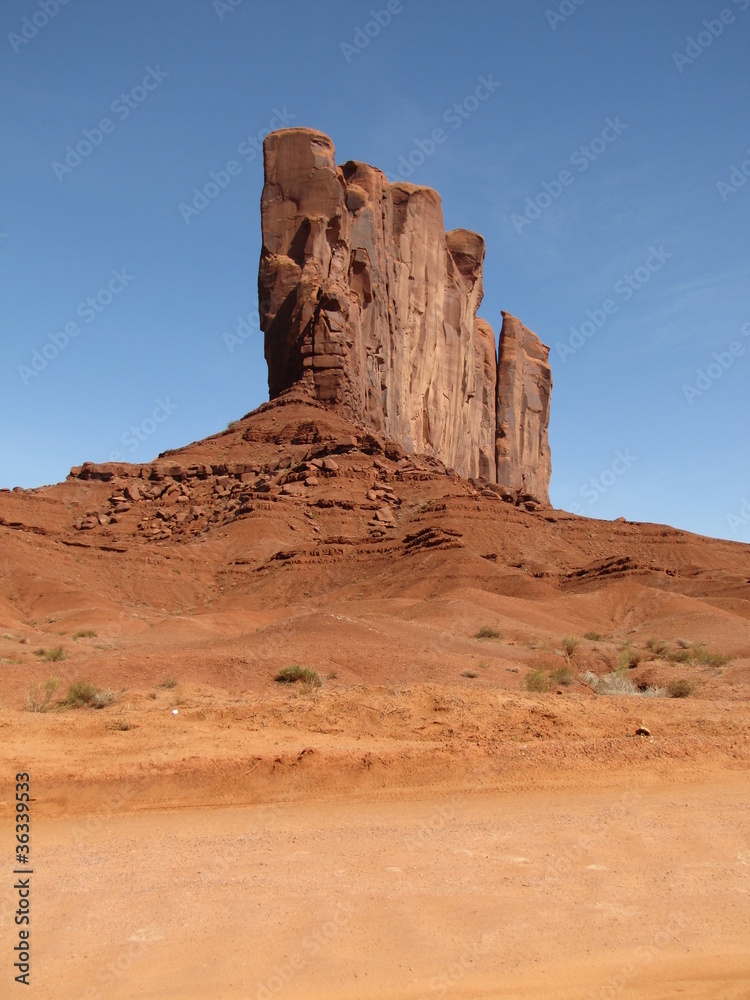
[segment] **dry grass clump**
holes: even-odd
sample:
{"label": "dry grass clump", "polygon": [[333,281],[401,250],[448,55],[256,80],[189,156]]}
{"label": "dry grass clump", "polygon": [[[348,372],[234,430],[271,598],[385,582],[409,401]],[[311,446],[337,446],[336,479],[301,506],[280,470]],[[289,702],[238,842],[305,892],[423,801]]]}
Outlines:
{"label": "dry grass clump", "polygon": [[618,667],[628,669],[634,669],[639,665],[643,658],[642,652],[630,646],[627,646],[622,648],[618,657]]}
{"label": "dry grass clump", "polygon": [[549,691],[549,675],[544,671],[538,668],[530,671],[526,676],[524,683],[527,690],[536,693],[541,693]]}
{"label": "dry grass clump", "polygon": [[480,639],[499,639],[502,637],[500,632],[495,627],[484,625],[475,634],[475,638]]}
{"label": "dry grass clump", "polygon": [[563,650],[567,658],[572,657],[576,650],[578,645],[578,641],[577,637],[567,636],[563,638],[562,643]]}
{"label": "dry grass clump", "polygon": [[52,697],[60,684],[56,677],[50,677],[44,682],[35,682],[31,684],[27,690],[26,701],[26,707],[28,711],[41,713],[49,711],[52,707]]}
{"label": "dry grass clump", "polygon": [[62,661],[67,657],[61,645],[52,649],[39,648],[34,650],[34,654],[40,657],[46,662],[58,662]]}
{"label": "dry grass clump", "polygon": [[101,709],[112,704],[115,699],[115,692],[101,689],[89,681],[77,681],[70,685],[64,702],[65,707],[73,709],[88,707]]}
{"label": "dry grass clump", "polygon": [[690,696],[694,691],[695,687],[693,683],[685,678],[670,681],[667,687],[667,692],[670,698],[685,698]]}
{"label": "dry grass clump", "polygon": [[322,680],[320,676],[316,671],[298,664],[293,664],[281,669],[274,678],[277,683],[293,684],[299,682],[311,688],[318,688],[322,686]]}
{"label": "dry grass clump", "polygon": [[568,666],[561,666],[552,671],[550,675],[550,678],[554,684],[562,686],[570,686],[575,683],[575,679]]}
{"label": "dry grass clump", "polygon": [[587,685],[599,695],[612,696],[616,695],[650,697],[662,697],[665,693],[663,689],[652,685],[637,686],[625,673],[623,668],[600,677],[590,671],[586,671],[580,675],[580,680]]}

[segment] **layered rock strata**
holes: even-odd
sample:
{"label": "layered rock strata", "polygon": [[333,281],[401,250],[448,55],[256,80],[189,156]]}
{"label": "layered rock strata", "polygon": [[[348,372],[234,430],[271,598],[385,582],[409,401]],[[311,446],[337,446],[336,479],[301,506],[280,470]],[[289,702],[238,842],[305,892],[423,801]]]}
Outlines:
{"label": "layered rock strata", "polygon": [[353,160],[337,167],[333,142],[321,132],[299,128],[271,133],[264,142],[265,183],[261,203],[263,245],[259,273],[259,297],[271,400],[293,387],[340,410],[344,416],[401,445],[409,452],[434,455],[465,478],[480,477],[546,501],[550,469],[547,429],[551,383],[547,348],[517,321],[505,314],[498,361],[492,327],[476,315],[483,296],[482,273],[485,250],[483,237],[463,229],[445,232],[440,197],[434,190],[402,182],[390,183],[382,171]]}

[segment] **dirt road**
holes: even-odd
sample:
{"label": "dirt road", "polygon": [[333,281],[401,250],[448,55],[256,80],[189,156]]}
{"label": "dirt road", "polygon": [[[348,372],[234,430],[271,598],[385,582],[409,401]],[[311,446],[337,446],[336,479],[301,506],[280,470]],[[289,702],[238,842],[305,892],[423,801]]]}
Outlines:
{"label": "dirt road", "polygon": [[179,998],[185,1000],[281,997],[287,1000],[451,997],[575,1000],[622,997],[644,1000],[740,1000],[750,995],[750,851],[747,780],[727,771],[700,783],[632,784],[631,788],[444,795],[350,802],[317,802],[39,819],[35,827],[33,996],[42,998]]}

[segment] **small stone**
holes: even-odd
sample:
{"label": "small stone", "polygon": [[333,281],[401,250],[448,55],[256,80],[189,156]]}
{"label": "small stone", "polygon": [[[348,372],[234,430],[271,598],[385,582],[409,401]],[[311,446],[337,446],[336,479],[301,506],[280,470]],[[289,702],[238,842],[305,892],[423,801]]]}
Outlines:
{"label": "small stone", "polygon": [[319,485],[319,479],[314,476],[308,476],[305,480],[305,485],[309,487],[313,487]]}
{"label": "small stone", "polygon": [[639,726],[635,731],[635,736],[640,736],[651,737],[651,731],[647,727],[643,726]]}

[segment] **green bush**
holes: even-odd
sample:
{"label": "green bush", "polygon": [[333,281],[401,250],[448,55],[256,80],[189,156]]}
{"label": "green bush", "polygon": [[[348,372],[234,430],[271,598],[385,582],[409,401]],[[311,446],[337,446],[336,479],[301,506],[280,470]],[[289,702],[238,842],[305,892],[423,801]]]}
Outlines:
{"label": "green bush", "polygon": [[275,681],[279,683],[292,684],[297,682],[301,682],[315,688],[322,686],[322,680],[319,674],[315,671],[297,664],[292,665],[282,668],[275,677]]}
{"label": "green bush", "polygon": [[481,627],[475,635],[475,638],[480,639],[501,639],[501,633],[493,627],[485,625]]}
{"label": "green bush", "polygon": [[572,657],[578,645],[578,639],[574,637],[568,636],[563,638],[562,643],[563,651],[567,657]]}
{"label": "green bush", "polygon": [[97,637],[97,633],[94,630],[88,629],[84,630],[79,630],[74,633],[72,637],[75,640],[82,638],[92,638]]}
{"label": "green bush", "polygon": [[591,641],[603,641],[603,636],[599,633],[595,631],[589,631],[584,634],[584,638]]}
{"label": "green bush", "polygon": [[646,641],[647,648],[653,653],[660,656],[666,655],[668,651],[668,644],[661,640],[651,638]]}
{"label": "green bush", "polygon": [[545,671],[537,668],[530,671],[525,678],[525,686],[528,691],[538,693],[548,692],[549,688],[549,678]]}
{"label": "green bush", "polygon": [[70,685],[65,700],[66,707],[71,708],[91,707],[96,709],[100,709],[112,704],[115,698],[114,692],[100,689],[88,681],[77,681]]}

